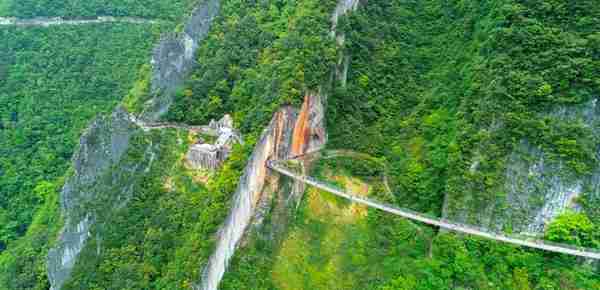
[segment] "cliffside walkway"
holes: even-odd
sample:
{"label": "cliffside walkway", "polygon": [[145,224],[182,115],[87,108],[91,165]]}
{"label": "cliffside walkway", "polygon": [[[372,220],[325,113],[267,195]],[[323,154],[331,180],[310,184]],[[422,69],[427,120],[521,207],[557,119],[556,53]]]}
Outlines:
{"label": "cliffside walkway", "polygon": [[218,135],[215,129],[208,125],[196,126],[175,123],[161,122],[146,122],[145,120],[138,118],[133,114],[129,114],[129,120],[145,131],[157,130],[168,129],[179,129],[183,130],[194,131],[210,135]]}
{"label": "cliffside walkway", "polygon": [[312,186],[349,200],[358,203],[406,218],[453,231],[481,237],[493,240],[559,253],[600,260],[600,251],[592,249],[575,247],[562,244],[554,244],[546,241],[529,238],[521,236],[509,236],[473,226],[455,223],[444,219],[428,216],[411,210],[399,208],[392,205],[386,204],[348,192],[329,184],[326,184],[314,178],[296,173],[285,167],[282,163],[288,160],[268,161],[267,167],[286,176]]}
{"label": "cliffside walkway", "polygon": [[106,23],[118,23],[141,24],[157,24],[166,22],[161,20],[148,19],[132,17],[99,16],[94,18],[84,19],[69,19],[61,17],[43,17],[27,19],[24,19],[12,17],[0,17],[0,26],[10,26],[23,27],[38,26],[45,27],[63,25],[74,25],[72,26]]}

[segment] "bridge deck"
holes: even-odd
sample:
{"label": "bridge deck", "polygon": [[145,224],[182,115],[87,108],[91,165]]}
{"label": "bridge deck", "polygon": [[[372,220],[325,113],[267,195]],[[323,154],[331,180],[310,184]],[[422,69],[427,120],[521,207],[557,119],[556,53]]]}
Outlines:
{"label": "bridge deck", "polygon": [[354,202],[366,205],[375,208],[406,218],[453,231],[481,237],[489,239],[543,250],[595,259],[600,259],[600,252],[591,249],[574,247],[563,245],[551,244],[541,240],[537,240],[514,237],[488,231],[472,226],[454,223],[438,218],[433,218],[410,210],[398,208],[393,206],[374,201],[370,199],[351,194],[329,185],[323,183],[311,177],[297,174],[280,165],[279,162],[268,161],[267,165],[270,169],[294,179],[318,188]]}

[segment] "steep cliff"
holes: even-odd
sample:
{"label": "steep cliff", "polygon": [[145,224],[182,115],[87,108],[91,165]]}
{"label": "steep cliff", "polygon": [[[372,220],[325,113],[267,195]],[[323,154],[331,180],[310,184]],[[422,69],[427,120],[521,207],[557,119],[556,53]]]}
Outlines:
{"label": "steep cliff", "polygon": [[144,113],[139,117],[150,120],[155,120],[168,111],[170,105],[172,101],[172,95],[177,88],[181,86],[185,78],[196,65],[196,52],[199,46],[199,42],[206,37],[214,19],[218,15],[220,7],[220,0],[207,0],[202,2],[192,13],[190,17],[187,21],[181,33],[165,35],[155,48],[151,61],[153,71],[151,85],[152,91],[156,93],[155,97],[146,102]]}
{"label": "steep cliff", "polygon": [[[310,93],[305,96],[304,101],[299,111],[289,107],[281,108],[273,117],[267,129],[263,133],[246,168],[242,179],[234,197],[234,203],[226,222],[220,231],[216,249],[203,271],[202,281],[195,289],[210,290],[217,290],[229,262],[246,234],[251,224],[254,231],[261,227],[266,215],[277,216],[276,226],[267,233],[273,239],[283,231],[287,222],[290,218],[289,214],[290,210],[296,208],[306,188],[304,184],[297,182],[291,182],[284,180],[276,174],[272,174],[266,167],[266,162],[271,159],[286,159],[295,157],[322,149],[327,141],[327,135],[325,121],[326,96],[321,88],[319,93]],[[358,8],[359,0],[339,0],[331,18],[331,36],[337,38],[339,47],[343,45],[343,35],[337,35],[337,26],[339,18]],[[341,79],[340,72],[348,66],[349,58],[342,56],[331,72],[331,80],[324,82],[321,87],[329,91],[333,81]],[[310,167],[310,160],[304,166]]]}
{"label": "steep cliff", "polygon": [[[55,247],[50,250],[48,257],[48,276],[53,289],[59,289],[68,278],[87,240],[91,237],[90,228],[97,219],[98,210],[123,206],[131,193],[131,187],[123,186],[129,180],[136,176],[143,176],[154,160],[157,149],[151,145],[146,148],[140,163],[128,164],[121,162],[129,147],[131,137],[142,132],[129,118],[128,113],[119,107],[112,115],[95,120],[82,136],[80,142],[80,149],[74,156],[74,173],[66,182],[61,193],[60,203],[65,223]],[[102,237],[96,236],[99,242]],[[110,170],[118,167],[120,170]],[[99,208],[100,203],[106,203]]]}
{"label": "steep cliff", "polygon": [[[446,210],[445,217],[451,219],[456,219],[464,222],[475,221],[486,227],[501,231],[508,230],[515,233],[522,233],[536,235],[543,235],[546,228],[556,217],[568,210],[577,211],[583,210],[579,202],[586,200],[596,200],[600,197],[599,184],[600,170],[596,165],[590,174],[582,174],[578,172],[553,152],[533,144],[531,140],[525,137],[508,157],[505,163],[506,167],[504,173],[505,181],[501,189],[505,194],[494,201],[481,208],[464,208],[456,211],[457,204],[470,204],[464,199],[447,201],[455,205],[455,210]],[[592,142],[596,150],[595,155],[600,156],[599,112],[596,98],[585,103],[577,105],[563,106],[545,113],[539,113],[537,117],[541,119],[547,118],[555,123],[563,122],[573,124],[581,124],[588,134],[586,141],[578,140],[578,142]],[[474,160],[470,167],[471,173],[478,173],[480,164],[478,160]]]}
{"label": "steep cliff", "polygon": [[[268,127],[264,131],[251,156],[233,198],[233,203],[228,218],[220,230],[216,248],[203,272],[201,284],[196,286],[195,289],[209,290],[218,289],[219,283],[225,272],[229,261],[234,254],[248,227],[253,221],[259,225],[265,205],[276,203],[279,196],[274,195],[278,190],[279,178],[267,169],[266,162],[272,159],[286,159],[322,148],[326,141],[326,134],[323,117],[324,107],[323,96],[307,95],[301,110],[299,111],[291,107],[284,107],[275,114]],[[291,192],[283,206],[287,207],[295,204],[303,190],[298,189]],[[304,188],[299,184],[294,186]]]}
{"label": "steep cliff", "polygon": [[[74,166],[74,173],[66,182],[61,194],[62,213],[65,223],[57,242],[53,249],[49,252],[47,266],[51,289],[60,289],[71,273],[79,255],[90,236],[90,227],[99,222],[98,209],[108,210],[125,206],[131,193],[131,180],[142,178],[147,173],[158,152],[153,143],[142,145],[143,157],[137,164],[127,165],[122,163],[122,159],[131,148],[129,143],[131,136],[144,134],[126,110],[119,107],[108,117],[102,117],[92,123],[81,138],[79,151],[75,153],[73,160]],[[214,18],[219,10],[219,0],[212,0],[202,3],[194,11],[185,26],[184,32],[180,36],[164,38],[158,45],[152,60],[153,70],[152,87],[155,97],[147,102],[143,113],[139,118],[149,121],[156,121],[168,108],[171,101],[174,88],[180,86],[185,76],[195,65],[194,55],[199,43],[206,35]],[[98,245],[102,237],[97,236]]]}

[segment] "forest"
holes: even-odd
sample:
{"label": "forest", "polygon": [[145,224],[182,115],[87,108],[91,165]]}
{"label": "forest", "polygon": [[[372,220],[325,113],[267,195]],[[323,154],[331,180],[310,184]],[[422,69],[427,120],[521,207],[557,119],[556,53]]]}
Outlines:
{"label": "forest", "polygon": [[[24,234],[37,206],[43,203],[44,196],[35,194],[35,187],[51,182],[64,175],[70,165],[69,161],[82,130],[96,114],[109,112],[128,90],[136,75],[139,66],[146,60],[152,39],[156,39],[156,28],[118,24],[92,27],[57,27],[49,29],[22,29],[8,28],[0,30],[2,40],[2,77],[0,81],[0,109],[2,161],[2,175],[0,189],[2,200],[0,245],[4,245],[8,241]],[[110,36],[111,41],[98,41],[105,36]]]}
{"label": "forest", "polygon": [[[59,195],[64,179],[71,171],[71,156],[77,148],[82,131],[96,115],[109,113],[130,89],[140,72],[141,65],[148,62],[150,49],[163,31],[172,29],[173,24],[166,22],[162,24],[108,24],[77,26],[34,27],[20,28],[7,26],[0,28],[0,136],[0,289],[46,289],[47,284],[45,267],[47,251],[61,226],[59,200]],[[138,5],[84,1],[0,1],[0,16],[34,17],[59,16],[78,18],[100,15],[163,17],[167,20],[177,20],[189,12],[189,3],[176,3],[172,6],[160,4],[162,8],[153,9],[152,15],[143,15]],[[187,6],[173,10],[178,5]]]}
{"label": "forest", "polygon": [[[338,85],[328,101],[329,148],[351,150],[370,154],[389,164],[393,199],[398,205],[438,216],[442,215],[446,195],[456,202],[450,205],[468,213],[501,198],[505,167],[510,154],[524,138],[548,152],[551,159],[566,163],[565,174],[591,175],[597,170],[598,138],[586,124],[557,118],[547,113],[561,106],[583,105],[598,97],[599,89],[597,80],[600,52],[597,45],[600,9],[591,1],[369,1],[340,24],[346,33],[345,54],[351,57],[347,87]],[[286,237],[273,241],[260,232],[235,258],[221,289],[282,289],[600,289],[599,269],[575,259],[447,233],[408,222],[370,209],[364,221],[349,226],[336,220],[334,212],[329,219],[319,216],[325,209],[316,208],[311,202],[315,195],[310,189]],[[599,193],[591,188],[579,202],[585,206],[582,213],[565,212],[546,229],[546,240],[598,248],[600,239]],[[361,177],[360,165],[351,165],[348,176]],[[480,160],[480,172],[471,175],[472,159]],[[375,187],[373,194],[385,199]]]}
{"label": "forest", "polygon": [[[150,142],[161,145],[161,160],[153,166],[148,175],[126,181],[134,187],[133,201],[127,208],[109,212],[104,224],[117,224],[121,226],[99,229],[103,234],[102,253],[97,256],[94,241],[86,246],[70,280],[62,289],[188,289],[200,279],[200,271],[214,248],[215,234],[231,208],[231,198],[249,156],[262,130],[280,104],[300,104],[305,87],[317,87],[335,56],[335,49],[329,37],[329,14],[335,4],[335,0],[324,6],[318,1],[306,1],[295,3],[258,4],[241,1],[223,2],[222,13],[208,38],[203,42],[197,56],[199,65],[176,96],[175,103],[166,116],[166,120],[186,124],[206,124],[213,118],[219,118],[225,113],[233,113],[237,127],[244,132],[244,145],[235,147],[233,154],[220,170],[212,174],[207,182],[197,182],[202,174],[188,169],[182,159],[186,146],[177,145],[175,136],[187,141],[187,133],[179,130],[156,135],[156,133],[140,135],[141,144],[132,148],[128,155],[135,159],[140,154],[135,152]],[[325,64],[320,61],[321,52],[327,52],[331,60]],[[101,212],[106,210],[93,204],[94,209]],[[139,90],[135,93],[143,96],[144,90]]]}

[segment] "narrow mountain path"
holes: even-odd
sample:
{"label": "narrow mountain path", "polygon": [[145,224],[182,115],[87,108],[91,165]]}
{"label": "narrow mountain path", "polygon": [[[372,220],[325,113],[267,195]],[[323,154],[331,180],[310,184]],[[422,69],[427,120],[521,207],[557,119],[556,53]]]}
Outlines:
{"label": "narrow mountain path", "polygon": [[554,244],[546,241],[533,239],[524,237],[510,236],[500,233],[492,232],[486,229],[480,228],[474,226],[455,223],[451,221],[435,217],[428,216],[411,210],[399,208],[392,205],[385,204],[347,192],[332,185],[321,182],[312,177],[298,174],[286,168],[281,160],[276,161],[267,161],[267,167],[291,178],[349,200],[375,208],[406,218],[453,231],[481,237],[502,242],[539,249],[547,251],[571,255],[600,260],[600,252],[593,249],[574,247],[562,244]]}
{"label": "narrow mountain path", "polygon": [[196,126],[183,124],[164,122],[147,122],[143,119],[139,118],[132,114],[129,114],[129,120],[135,124],[139,127],[144,131],[158,130],[167,129],[178,129],[198,132],[212,135],[217,134],[215,130],[209,126]]}
{"label": "narrow mountain path", "polygon": [[84,19],[66,19],[62,17],[43,17],[27,19],[24,19],[12,17],[0,17],[0,26],[8,26],[25,27],[36,26],[45,27],[63,25],[71,25],[75,26],[84,25],[106,23],[119,23],[142,24],[159,24],[169,22],[164,20],[148,19],[132,17],[99,16],[94,18]]}

